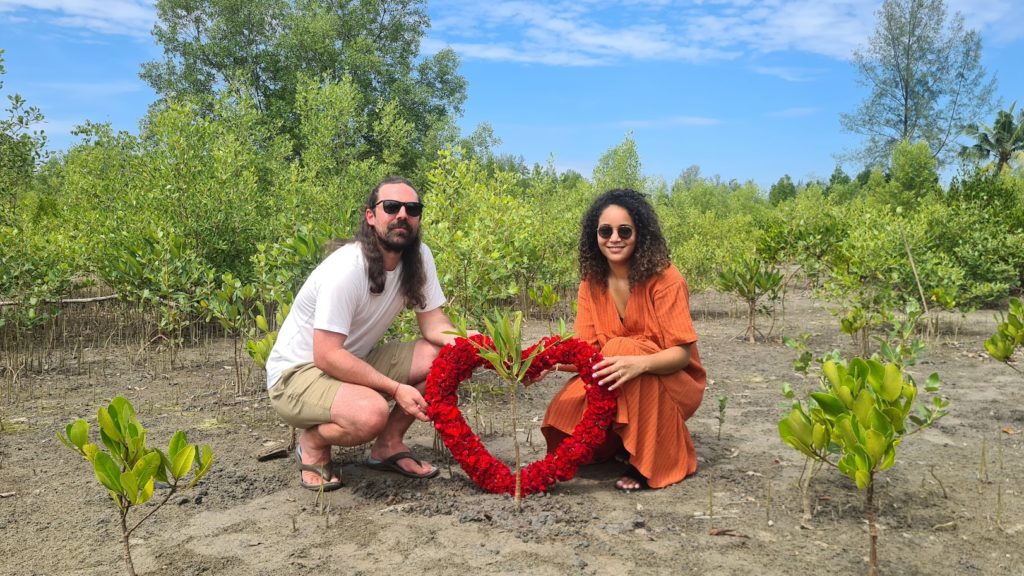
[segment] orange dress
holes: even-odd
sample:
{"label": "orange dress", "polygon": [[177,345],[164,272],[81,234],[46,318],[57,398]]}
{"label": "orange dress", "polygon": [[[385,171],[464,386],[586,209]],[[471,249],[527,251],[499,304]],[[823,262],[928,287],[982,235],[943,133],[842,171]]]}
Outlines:
{"label": "orange dress", "polygon": [[[618,410],[612,429],[621,439],[631,464],[645,477],[652,488],[661,488],[677,482],[696,471],[697,459],[692,439],[685,422],[699,408],[706,385],[706,374],[701,365],[696,345],[697,337],[690,317],[687,284],[677,268],[670,266],[631,290],[623,319],[619,315],[610,292],[602,286],[583,281],[578,289],[578,310],[574,328],[578,337],[598,347],[605,356],[652,354],[676,345],[690,344],[691,358],[689,365],[680,371],[665,375],[644,374],[619,387]],[[570,435],[585,410],[585,394],[582,381],[575,376],[552,398],[541,428],[551,427]]]}

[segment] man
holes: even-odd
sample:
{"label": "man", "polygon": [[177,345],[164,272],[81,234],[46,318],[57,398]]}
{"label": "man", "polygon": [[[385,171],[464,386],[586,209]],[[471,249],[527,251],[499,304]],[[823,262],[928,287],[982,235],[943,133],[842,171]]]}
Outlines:
{"label": "man", "polygon": [[[430,478],[438,475],[438,468],[420,460],[404,443],[404,436],[414,419],[428,421],[423,393],[427,372],[442,346],[454,339],[452,324],[440,308],[445,302],[430,249],[420,242],[420,224],[423,205],[415,188],[405,179],[391,176],[370,193],[356,239],[329,255],[309,276],[297,295],[267,361],[268,387],[273,407],[286,422],[302,430],[295,450],[300,466],[300,485],[311,490],[332,490],[341,486],[341,471],[331,463],[331,446],[353,446],[373,441],[366,465],[416,478]],[[412,342],[378,343],[402,307],[413,307],[423,339]],[[389,413],[386,396],[394,398],[396,406]]]}

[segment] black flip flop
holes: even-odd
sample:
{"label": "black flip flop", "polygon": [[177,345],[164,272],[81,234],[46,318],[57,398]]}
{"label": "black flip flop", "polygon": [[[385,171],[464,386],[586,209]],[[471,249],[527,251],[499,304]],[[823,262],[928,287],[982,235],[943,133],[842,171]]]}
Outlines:
{"label": "black flip flop", "polygon": [[410,459],[422,466],[421,460],[414,453],[407,451],[402,451],[382,460],[373,459],[372,457],[367,459],[366,464],[371,469],[398,473],[409,478],[426,479],[432,478],[436,476],[440,473],[440,469],[435,466],[429,473],[417,474],[406,470],[398,465],[398,461],[405,459]]}
{"label": "black flip flop", "polygon": [[[332,461],[325,466],[312,464],[302,464],[301,448],[296,444],[295,454],[298,461],[300,473],[300,486],[306,489],[317,492],[327,492],[336,490],[342,487],[341,472],[340,468]],[[301,473],[304,471],[313,472],[319,474],[323,482],[317,483],[308,483],[304,481]],[[337,475],[338,480],[330,480]]]}

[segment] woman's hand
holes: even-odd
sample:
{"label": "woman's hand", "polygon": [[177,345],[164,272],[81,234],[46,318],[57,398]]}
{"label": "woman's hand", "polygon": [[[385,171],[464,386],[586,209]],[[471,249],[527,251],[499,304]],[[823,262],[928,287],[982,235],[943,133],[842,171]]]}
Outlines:
{"label": "woman's hand", "polygon": [[609,356],[594,364],[593,368],[595,378],[600,386],[613,390],[617,389],[627,382],[648,371],[643,363],[645,356]]}

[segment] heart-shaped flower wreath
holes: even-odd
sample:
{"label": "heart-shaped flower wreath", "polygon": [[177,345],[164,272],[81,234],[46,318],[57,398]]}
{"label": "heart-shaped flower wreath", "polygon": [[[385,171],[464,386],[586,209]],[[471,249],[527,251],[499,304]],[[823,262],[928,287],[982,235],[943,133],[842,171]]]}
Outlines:
{"label": "heart-shaped flower wreath", "polygon": [[[529,380],[557,364],[571,364],[576,366],[585,385],[587,401],[583,417],[570,436],[554,452],[522,469],[520,491],[523,496],[548,490],[555,482],[573,479],[579,465],[590,462],[595,448],[602,444],[616,412],[616,393],[597,385],[591,370],[592,364],[600,359],[600,352],[590,344],[575,338],[562,339],[557,336],[549,336],[522,352],[523,358],[528,358],[539,345],[543,350],[535,356],[526,375]],[[506,464],[493,456],[466,422],[458,405],[458,386],[485,362],[479,355],[477,345],[491,346],[493,341],[485,335],[473,335],[469,340],[461,338],[443,348],[433,363],[426,381],[425,398],[429,404],[427,412],[440,436],[454,458],[473,481],[487,492],[515,494],[515,475]]]}

